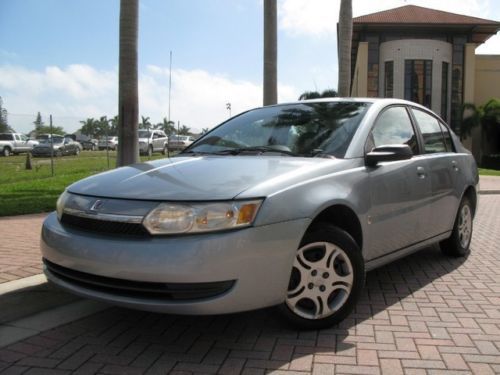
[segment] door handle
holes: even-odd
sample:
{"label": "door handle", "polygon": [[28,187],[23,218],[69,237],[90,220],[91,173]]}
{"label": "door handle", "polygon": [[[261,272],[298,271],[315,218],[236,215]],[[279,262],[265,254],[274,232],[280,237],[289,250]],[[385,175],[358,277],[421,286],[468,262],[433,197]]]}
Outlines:
{"label": "door handle", "polygon": [[418,168],[417,166],[417,175],[422,179],[426,178],[427,174],[424,167],[419,166]]}
{"label": "door handle", "polygon": [[451,162],[453,170],[457,172],[459,171],[459,168],[456,161],[454,160]]}

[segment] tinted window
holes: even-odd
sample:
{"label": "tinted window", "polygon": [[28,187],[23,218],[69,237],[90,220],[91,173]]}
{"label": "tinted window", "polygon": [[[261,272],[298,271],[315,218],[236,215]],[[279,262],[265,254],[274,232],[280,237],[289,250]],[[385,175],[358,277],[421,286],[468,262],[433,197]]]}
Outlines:
{"label": "tinted window", "polygon": [[413,154],[418,154],[418,145],[413,127],[412,126],[411,121],[405,108],[403,107],[391,107],[382,112],[381,114],[377,119],[375,124],[371,132],[366,148],[368,152],[375,147],[386,145],[403,144],[407,144],[412,150]]}
{"label": "tinted window", "polygon": [[0,134],[0,140],[12,140],[14,139],[12,134]]}
{"label": "tinted window", "polygon": [[455,152],[449,129],[443,124],[440,121],[440,126],[443,134],[446,146],[448,152]]}
{"label": "tinted window", "polygon": [[305,103],[289,105],[282,105],[260,108],[245,113],[230,120],[201,138],[191,147],[189,151],[210,153],[255,147],[278,147],[301,156],[313,156],[318,153],[330,154],[341,159],[344,156],[358,126],[370,104],[361,102],[338,101],[334,102]]}
{"label": "tinted window", "polygon": [[426,153],[446,152],[446,148],[444,140],[439,121],[434,117],[422,111],[416,109],[412,109],[414,115],[423,137],[424,141],[424,148]]}

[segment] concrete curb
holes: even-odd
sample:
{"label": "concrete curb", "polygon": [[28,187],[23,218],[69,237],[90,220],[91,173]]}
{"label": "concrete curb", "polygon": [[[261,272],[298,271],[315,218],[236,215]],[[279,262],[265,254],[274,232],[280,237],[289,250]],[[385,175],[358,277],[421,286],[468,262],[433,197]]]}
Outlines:
{"label": "concrete curb", "polygon": [[500,190],[481,190],[480,189],[479,194],[484,195],[493,195],[500,194]]}
{"label": "concrete curb", "polygon": [[44,274],[39,274],[32,276],[28,277],[3,283],[0,284],[0,296],[4,294],[29,287],[36,286],[48,282]]}
{"label": "concrete curb", "polygon": [[109,308],[109,305],[99,302],[88,300],[84,300],[40,312],[28,317],[0,325],[0,348],[4,347],[24,339],[38,334],[42,332],[71,322],[85,317]]}

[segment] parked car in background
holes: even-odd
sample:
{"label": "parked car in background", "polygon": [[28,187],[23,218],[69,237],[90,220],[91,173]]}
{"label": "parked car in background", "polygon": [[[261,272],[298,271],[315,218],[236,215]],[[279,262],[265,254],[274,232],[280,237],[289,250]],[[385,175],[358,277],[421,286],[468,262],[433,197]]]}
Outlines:
{"label": "parked car in background", "polygon": [[192,144],[194,142],[194,138],[192,136],[182,135],[172,135],[169,137],[168,144],[168,149],[171,151],[177,150],[181,150]]}
{"label": "parked car in background", "polygon": [[139,130],[138,132],[139,150],[141,154],[146,154],[150,156],[155,152],[161,152],[165,155],[167,152],[168,136],[161,130]]}
{"label": "parked car in background", "polygon": [[98,142],[100,142],[96,139],[90,139],[81,141],[80,142],[83,148],[83,150],[87,150],[96,151],[98,148]]}
{"label": "parked car in background", "polygon": [[76,294],[138,309],[179,314],[208,314],[229,313],[278,305],[283,316],[294,324],[307,329],[320,329],[339,322],[352,311],[363,290],[366,272],[437,242],[445,255],[459,257],[468,255],[477,203],[478,172],[474,159],[441,118],[421,105],[398,99],[337,99],[303,101],[260,108],[240,114],[210,131],[175,157],[120,168],[84,179],[68,187],[57,202],[57,211],[46,218],[42,228],[41,248],[47,279]]}
{"label": "parked car in background", "polygon": [[32,155],[35,157],[49,157],[53,154],[54,156],[59,157],[65,155],[79,155],[81,146],[71,138],[67,137],[59,136],[53,136],[47,139],[41,140],[39,144],[32,148]]}
{"label": "parked car in background", "polygon": [[107,149],[107,148],[111,150],[115,150],[117,149],[118,141],[118,137],[116,136],[109,136],[107,137],[103,137],[99,138],[98,145],[99,150]]}
{"label": "parked car in background", "polygon": [[26,135],[19,133],[0,133],[0,154],[7,157],[11,155],[26,152],[30,152],[32,149],[38,142],[34,140],[30,140]]}

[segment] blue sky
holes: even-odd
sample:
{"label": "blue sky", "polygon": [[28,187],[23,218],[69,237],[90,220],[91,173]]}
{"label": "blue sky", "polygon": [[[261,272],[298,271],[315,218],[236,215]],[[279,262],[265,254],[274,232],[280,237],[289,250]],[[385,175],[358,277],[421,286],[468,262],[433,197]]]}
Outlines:
{"label": "blue sky", "polygon": [[[140,74],[140,113],[157,123],[168,114],[168,78],[169,52],[173,51],[171,118],[195,129],[214,126],[228,116],[225,103],[231,102],[234,114],[262,104],[262,0],[140,0],[139,70]],[[52,113],[56,124],[74,132],[84,118],[116,115],[117,100],[118,38],[119,0],[0,0],[0,94],[9,113],[9,121],[19,131],[30,132],[37,110],[47,119]],[[295,100],[304,90],[321,90],[337,87],[336,25],[340,0],[278,0],[279,28],[278,69],[279,101]],[[500,20],[500,11],[493,0],[461,0],[437,3],[432,0],[405,1],[401,0],[353,0],[355,16],[408,4],[413,4],[491,19]],[[485,53],[500,53],[500,39],[496,37],[479,51]]]}

